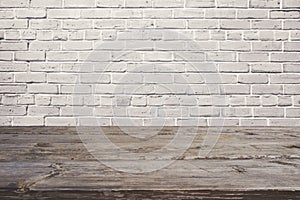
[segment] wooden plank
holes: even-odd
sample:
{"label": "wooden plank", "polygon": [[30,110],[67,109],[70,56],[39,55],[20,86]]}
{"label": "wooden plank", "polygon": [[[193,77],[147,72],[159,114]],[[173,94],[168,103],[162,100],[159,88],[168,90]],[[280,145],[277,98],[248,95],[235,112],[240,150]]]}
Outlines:
{"label": "wooden plank", "polygon": [[[298,199],[300,188],[300,128],[262,127],[258,128],[242,127],[227,127],[223,129],[221,134],[217,134],[218,127],[207,136],[207,128],[203,127],[166,127],[161,130],[157,127],[106,127],[101,129],[114,144],[127,151],[145,153],[144,157],[124,157],[112,150],[102,141],[97,139],[99,128],[91,127],[85,127],[84,129],[89,137],[88,141],[91,145],[89,150],[97,150],[100,144],[102,151],[97,153],[107,159],[100,162],[85,148],[75,127],[0,127],[0,164],[0,198],[32,198],[63,197],[67,199],[67,194],[74,192],[84,197],[88,196],[92,199],[98,196],[109,199],[118,196],[122,199],[154,196],[158,198],[193,197],[220,197],[232,199],[262,197],[271,198],[282,195],[286,197]],[[174,156],[156,154],[152,155],[148,153],[164,147],[177,133],[184,137],[194,135],[193,140],[189,147],[182,155]],[[106,166],[106,161],[115,166],[122,166],[129,171],[134,167],[138,166],[151,167],[162,166],[166,163],[170,163],[165,167],[151,173],[128,173],[117,171]],[[208,154],[204,156],[199,155],[203,142],[207,138],[214,140],[219,139]],[[133,135],[142,132],[144,135],[158,133],[147,138],[133,137],[128,132]],[[134,172],[144,172],[142,168],[136,168]],[[173,146],[166,148],[167,152],[172,152]],[[185,148],[180,143],[176,148]]]}

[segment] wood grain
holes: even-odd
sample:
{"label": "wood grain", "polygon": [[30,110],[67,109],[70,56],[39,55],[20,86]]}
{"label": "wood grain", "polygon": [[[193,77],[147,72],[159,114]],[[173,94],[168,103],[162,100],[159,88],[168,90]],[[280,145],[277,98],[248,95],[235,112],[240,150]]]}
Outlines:
{"label": "wood grain", "polygon": [[[124,128],[116,127],[105,127],[101,128],[112,142],[121,148],[134,152],[151,152],[161,148],[173,138],[177,133],[184,135],[195,134],[193,142],[183,155],[171,157],[167,155],[139,157],[135,159],[125,159],[119,155],[114,155],[110,149],[96,139],[100,127],[85,127],[85,131],[89,134],[91,144],[104,146],[101,154],[110,158],[109,162],[119,165],[138,162],[146,166],[152,166],[159,165],[167,159],[175,161],[170,165],[157,171],[146,173],[128,173],[117,171],[104,165],[92,156],[85,147],[79,137],[76,127],[0,127],[0,160],[1,164],[0,173],[0,199],[53,199],[57,198],[64,199],[98,199],[139,199],[144,198],[167,199],[202,198],[241,199],[296,199],[300,197],[300,128],[261,127],[257,128],[239,127],[225,127],[220,135],[212,131],[206,136],[207,128],[203,127],[186,127],[178,129],[178,127],[165,127],[161,130],[157,127],[126,127],[127,133],[136,134],[157,132],[156,135],[146,138],[133,137],[123,132]],[[208,155],[202,156],[198,154],[205,137],[218,137],[217,143]]]}

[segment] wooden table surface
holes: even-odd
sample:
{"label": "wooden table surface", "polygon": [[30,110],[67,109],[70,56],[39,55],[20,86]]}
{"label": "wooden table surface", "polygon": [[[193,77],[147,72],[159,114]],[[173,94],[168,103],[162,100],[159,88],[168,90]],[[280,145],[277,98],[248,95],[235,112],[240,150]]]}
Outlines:
{"label": "wooden table surface", "polygon": [[[157,127],[85,127],[79,130],[75,127],[0,127],[0,199],[144,199],[243,199],[300,199],[300,127],[289,128],[269,127],[250,128],[246,127],[224,127],[221,134],[218,128],[211,128],[208,133],[208,128],[202,127],[165,127],[161,129]],[[129,152],[138,153],[139,156],[125,157],[120,153],[111,150],[109,145],[105,145],[103,141],[96,139],[100,131],[119,148]],[[176,135],[181,136],[182,144],[188,143],[184,139],[192,135],[193,139],[189,147],[179,144],[178,149],[183,149],[182,154],[172,154],[173,146],[166,146]],[[150,153],[160,149],[166,150],[167,154],[156,154]],[[169,163],[164,168],[155,168],[163,163]],[[204,143],[205,140],[210,141],[216,141],[215,145]],[[156,170],[147,172],[142,167]],[[206,154],[200,154],[201,150],[208,150]],[[130,172],[120,170],[122,166]],[[82,138],[86,132],[89,138]],[[99,146],[103,151],[96,152]],[[110,166],[117,166],[117,170]],[[86,146],[82,142],[90,144]]]}

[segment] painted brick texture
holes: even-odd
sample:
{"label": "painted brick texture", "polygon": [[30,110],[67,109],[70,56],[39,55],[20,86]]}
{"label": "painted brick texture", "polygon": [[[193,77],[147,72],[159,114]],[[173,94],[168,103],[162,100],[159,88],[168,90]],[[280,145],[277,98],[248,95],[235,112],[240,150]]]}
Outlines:
{"label": "painted brick texture", "polygon": [[10,0],[0,2],[0,126],[54,126],[97,125],[158,126],[163,125],[174,126],[298,126],[300,121],[300,0],[45,0]]}

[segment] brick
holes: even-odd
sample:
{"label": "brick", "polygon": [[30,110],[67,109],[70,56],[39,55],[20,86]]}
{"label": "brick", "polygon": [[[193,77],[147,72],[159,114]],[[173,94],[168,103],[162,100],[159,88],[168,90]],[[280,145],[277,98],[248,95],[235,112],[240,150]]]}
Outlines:
{"label": "brick", "polygon": [[283,84],[299,84],[300,82],[300,75],[298,74],[277,74],[275,75],[271,75],[270,77],[270,81],[271,85],[273,83],[278,84],[282,83]]}
{"label": "brick", "polygon": [[229,101],[228,101],[231,106],[245,106],[246,104],[246,98],[243,96],[230,96],[229,99]]}
{"label": "brick", "polygon": [[106,9],[85,9],[80,11],[80,17],[83,18],[93,19],[94,17],[94,19],[105,18],[110,18],[111,16],[111,11]]}
{"label": "brick", "polygon": [[1,1],[0,3],[0,7],[4,8],[9,7],[9,8],[22,7],[28,7],[29,5],[29,0],[11,0],[9,1]]}
{"label": "brick", "polygon": [[283,72],[290,72],[299,73],[300,71],[300,64],[284,64],[283,67]]}
{"label": "brick", "polygon": [[50,83],[76,83],[77,79],[77,75],[76,74],[62,73],[52,73],[47,75],[47,82]]}
{"label": "brick", "polygon": [[5,34],[5,39],[8,40],[17,40],[21,38],[20,36],[20,32],[18,31],[6,31]]}
{"label": "brick", "polygon": [[81,106],[66,106],[61,108],[61,116],[93,116],[93,107]]}
{"label": "brick", "polygon": [[300,31],[291,31],[290,37],[291,39],[291,41],[299,41],[300,39]]}
{"label": "brick", "polygon": [[207,52],[206,55],[206,60],[209,61],[222,62],[226,62],[235,61],[236,59],[236,54],[233,52]]}
{"label": "brick", "polygon": [[229,18],[229,19],[231,18],[235,18],[236,16],[236,11],[231,9],[207,9],[205,12],[205,18],[216,18],[216,19],[220,18],[224,19]]}
{"label": "brick", "polygon": [[278,41],[285,41],[289,40],[289,33],[286,31],[276,31],[275,34],[275,40]]}
{"label": "brick", "polygon": [[186,27],[186,25],[185,20],[175,19],[173,20],[156,20],[156,28],[175,28],[182,29]]}
{"label": "brick", "polygon": [[260,106],[261,104],[260,96],[256,96],[252,95],[254,96],[248,96],[244,97],[246,98],[246,106],[252,106],[250,107],[255,106]]}
{"label": "brick", "polygon": [[290,30],[300,30],[300,20],[287,20],[283,21],[283,29]]}
{"label": "brick", "polygon": [[60,90],[61,94],[91,94],[92,89],[90,85],[75,85],[77,86],[71,85],[61,85],[61,86]]}
{"label": "brick", "polygon": [[99,7],[111,8],[124,7],[124,2],[126,1],[122,0],[113,0],[115,1],[107,0],[96,0],[96,6]]}
{"label": "brick", "polygon": [[278,100],[276,96],[262,96],[261,98],[261,102],[262,106],[266,107],[275,106],[278,104]]}
{"label": "brick", "polygon": [[52,10],[47,10],[47,17],[50,19],[78,19],[80,16],[80,10],[78,9],[50,9]]}
{"label": "brick", "polygon": [[29,51],[25,52],[16,52],[15,55],[15,60],[20,61],[44,61],[45,59],[45,54],[44,52],[36,51]]}
{"label": "brick", "polygon": [[237,8],[247,8],[248,6],[248,0],[216,0],[217,6],[223,8],[221,7]]}
{"label": "brick", "polygon": [[38,93],[43,94],[43,93],[46,94],[54,94],[58,93],[58,87],[57,85],[47,84],[32,84],[28,85],[28,92],[34,94],[40,94]]}
{"label": "brick", "polygon": [[12,117],[2,116],[0,116],[0,126],[11,126],[12,124]]}
{"label": "brick", "polygon": [[171,8],[184,7],[184,2],[186,1],[182,0],[167,0],[163,1],[159,0],[153,0],[153,7],[162,7]]}
{"label": "brick", "polygon": [[52,30],[59,29],[61,26],[61,22],[57,20],[40,19],[35,19],[30,21],[30,28],[40,30]]}
{"label": "brick", "polygon": [[13,117],[13,126],[43,126],[44,124],[44,118],[42,117],[32,117],[25,116],[21,117]]}
{"label": "brick", "polygon": [[244,10],[242,9],[237,11],[237,18],[242,19],[261,19],[268,18],[268,11],[266,10],[246,9]]}
{"label": "brick", "polygon": [[152,118],[148,119],[148,118],[143,119],[144,125],[145,126],[174,126],[176,123],[175,119],[171,118],[161,118],[155,117],[157,118]]}
{"label": "brick", "polygon": [[29,50],[36,51],[40,51],[44,50],[51,51],[55,51],[60,50],[61,44],[60,42],[54,41],[49,42],[47,41],[33,41],[35,42],[30,42],[29,46]]}
{"label": "brick", "polygon": [[20,95],[19,97],[18,95],[17,104],[22,105],[30,105],[35,103],[34,98],[34,96],[32,95]]}
{"label": "brick", "polygon": [[94,7],[96,6],[95,1],[96,0],[64,0],[64,7],[81,7],[79,8],[84,7]]}
{"label": "brick", "polygon": [[264,42],[260,41],[262,42],[253,42],[252,45],[252,50],[255,51],[281,51],[282,49],[282,43],[280,42],[270,42],[262,41]]}
{"label": "brick", "polygon": [[284,51],[295,52],[299,52],[300,50],[300,42],[285,42],[284,45]]}
{"label": "brick", "polygon": [[223,89],[222,93],[225,94],[249,94],[250,92],[250,86],[248,85],[223,85]]}
{"label": "brick", "polygon": [[221,40],[219,41],[225,40],[226,36],[226,32],[223,30],[211,30],[210,33],[210,39],[213,40]]}
{"label": "brick", "polygon": [[223,116],[228,117],[251,117],[252,115],[251,108],[248,108],[238,107],[236,108],[225,108],[222,110]]}
{"label": "brick", "polygon": [[26,91],[26,85],[22,84],[11,84],[5,85],[7,84],[1,84],[0,87],[0,93],[6,94],[4,93],[10,94],[21,93],[25,93]]}
{"label": "brick", "polygon": [[192,107],[190,110],[190,116],[195,117],[216,117],[220,116],[220,110],[219,108],[209,107],[208,108],[202,107],[203,108],[196,107]]}
{"label": "brick", "polygon": [[144,55],[144,60],[147,61],[171,61],[173,57],[172,53],[168,52],[146,52]]}
{"label": "brick", "polygon": [[18,96],[16,95],[5,95],[3,96],[2,97],[2,104],[5,105],[17,105]]}
{"label": "brick", "polygon": [[197,8],[208,8],[215,7],[215,0],[186,0],[186,7]]}
{"label": "brick", "polygon": [[92,117],[79,117],[77,120],[77,125],[80,126],[109,126],[113,125],[111,123],[111,119],[109,118],[102,118],[96,117],[98,118]]}
{"label": "brick", "polygon": [[14,63],[0,62],[0,71],[3,72],[13,72],[26,71],[27,69],[27,64],[25,63]]}
{"label": "brick", "polygon": [[91,20],[85,20],[81,19],[79,20],[64,20],[62,25],[63,29],[73,30],[84,29],[90,29],[94,26],[93,25]]}
{"label": "brick", "polygon": [[299,107],[300,105],[300,95],[293,95],[293,104],[295,107]]}
{"label": "brick", "polygon": [[220,63],[219,66],[219,71],[221,72],[225,72],[232,73],[230,72],[237,73],[245,73],[249,72],[249,65],[246,63]]}
{"label": "brick", "polygon": [[244,84],[257,84],[268,83],[268,75],[264,74],[240,74],[238,78],[238,82]]}
{"label": "brick", "polygon": [[256,20],[252,21],[252,29],[270,29],[274,30],[278,29],[282,29],[282,25],[281,21],[275,20]]}
{"label": "brick", "polygon": [[46,8],[50,7],[49,8],[61,7],[62,5],[62,0],[49,0],[45,1],[37,0],[31,0],[30,2],[30,6],[33,7],[48,7]]}
{"label": "brick", "polygon": [[237,19],[235,20],[221,20],[220,24],[220,28],[223,29],[250,29],[250,21],[248,20],[241,20]]}
{"label": "brick", "polygon": [[269,61],[269,57],[268,53],[240,53],[239,56],[239,61],[244,62],[258,62]]}
{"label": "brick", "polygon": [[50,61],[76,61],[78,58],[77,52],[47,52],[46,55],[47,60]]}
{"label": "brick", "polygon": [[267,63],[258,63],[256,64],[252,64],[250,65],[251,69],[251,72],[254,73],[278,73],[282,72],[282,66],[281,64],[271,63],[273,64]]}
{"label": "brick", "polygon": [[282,119],[270,119],[269,122],[269,126],[285,126],[289,127],[294,126],[299,126],[299,119],[284,119],[280,118]]}
{"label": "brick", "polygon": [[28,23],[27,20],[23,19],[14,19],[8,20],[10,19],[3,19],[5,20],[1,20],[0,28],[3,29],[24,29],[28,27]]}
{"label": "brick", "polygon": [[26,115],[26,107],[24,106],[0,106],[0,116],[9,116]]}
{"label": "brick", "polygon": [[128,20],[126,26],[129,29],[137,29],[152,28],[154,27],[154,21],[150,20]]}
{"label": "brick", "polygon": [[181,118],[182,117],[187,117],[188,115],[188,109],[184,107],[171,107],[167,106],[165,107],[159,107],[158,110],[158,116],[161,117],[177,117]]}
{"label": "brick", "polygon": [[300,85],[285,85],[284,88],[284,94],[296,95],[300,94]]}
{"label": "brick", "polygon": [[279,8],[280,6],[280,0],[250,0],[250,7],[253,8]]}
{"label": "brick", "polygon": [[250,51],[251,49],[251,44],[249,42],[233,41],[228,41],[226,42],[222,42],[218,43],[220,44],[220,50],[229,51]]}
{"label": "brick", "polygon": [[61,70],[60,64],[54,63],[30,63],[30,69],[31,71],[42,72],[53,72],[60,71],[60,68]]}
{"label": "brick", "polygon": [[292,104],[292,97],[290,96],[278,96],[278,106],[291,106]]}
{"label": "brick", "polygon": [[55,107],[45,106],[28,106],[28,115],[33,116],[55,116],[59,115],[59,108]]}
{"label": "brick", "polygon": [[274,31],[270,30],[261,30],[263,31],[259,31],[259,40],[264,41],[274,41],[275,39],[275,35]]}
{"label": "brick", "polygon": [[40,106],[49,106],[51,102],[51,96],[47,95],[36,95],[35,98],[35,105]]}
{"label": "brick", "polygon": [[80,77],[80,82],[83,83],[109,83],[111,82],[110,77],[110,75],[108,74],[100,74],[92,73],[94,74],[86,73],[85,74],[81,74]]}
{"label": "brick", "polygon": [[44,9],[40,9],[37,8],[33,9],[19,9],[15,11],[17,19],[18,18],[42,18],[46,17],[46,10]]}
{"label": "brick", "polygon": [[25,42],[0,42],[0,51],[18,51],[27,50],[27,43]]}
{"label": "brick", "polygon": [[179,74],[174,75],[174,82],[177,83],[183,83],[187,84],[192,83],[204,83],[204,80],[202,75],[198,74],[190,74],[184,73],[186,74]]}
{"label": "brick", "polygon": [[[143,10],[143,14],[144,18],[156,19],[171,18],[172,18],[172,10],[158,9],[146,9],[148,10]],[[186,12],[184,12],[184,10],[179,9],[181,10],[174,10],[174,18],[182,18],[184,14],[185,17]]]}
{"label": "brick", "polygon": [[0,61],[12,61],[13,59],[13,53],[11,52],[1,52],[0,57]]}
{"label": "brick", "polygon": [[283,94],[283,86],[279,85],[253,85],[252,88],[252,93],[255,94]]}
{"label": "brick", "polygon": [[88,50],[92,50],[92,42],[82,41],[69,41],[67,42],[63,42],[62,45],[62,50],[76,51],[79,50],[83,51]]}
{"label": "brick", "polygon": [[257,117],[283,117],[284,115],[284,109],[282,108],[272,108],[274,107],[269,108],[265,107],[267,108],[254,108],[254,116]]}
{"label": "brick", "polygon": [[1,72],[0,75],[0,81],[1,83],[6,82],[13,82],[13,74],[9,74],[5,72],[6,73]]}
{"label": "brick", "polygon": [[296,0],[283,0],[283,8],[300,8],[300,2]]}
{"label": "brick", "polygon": [[96,20],[94,23],[95,28],[104,29],[108,28],[111,29],[115,28],[116,29],[121,28],[125,28],[125,22],[124,20],[112,19],[107,19],[102,20]]}
{"label": "brick", "polygon": [[76,124],[76,119],[75,119],[71,117],[46,117],[45,120],[45,125],[48,126],[75,126]]}
{"label": "brick", "polygon": [[197,29],[217,29],[219,26],[219,22],[216,20],[210,19],[212,20],[204,20],[196,19],[194,20],[188,20],[188,28]]}
{"label": "brick", "polygon": [[14,14],[13,10],[0,10],[0,19],[13,19],[14,18]]}
{"label": "brick", "polygon": [[194,118],[188,117],[190,118],[178,118],[177,121],[177,125],[180,126],[207,126],[208,124],[207,120],[202,118]]}
{"label": "brick", "polygon": [[273,19],[299,19],[300,15],[300,11],[288,10],[277,10],[273,11],[270,11],[270,18]]}
{"label": "brick", "polygon": [[144,75],[144,79],[145,83],[172,83],[173,81],[173,76],[170,74],[165,74],[156,73],[152,74],[146,74]]}
{"label": "brick", "polygon": [[[112,10],[112,18],[123,19],[131,19],[136,18],[138,19],[143,18],[143,12],[142,10],[132,9],[123,9],[121,10]],[[109,18],[110,17],[109,13],[106,14],[106,18]],[[103,17],[104,19],[105,17],[105,16]]]}
{"label": "brick", "polygon": [[18,72],[20,73],[15,73],[15,82],[25,83],[23,82],[30,83],[41,82],[45,82],[45,73],[35,72],[29,72],[31,73],[25,72]]}
{"label": "brick", "polygon": [[152,1],[144,0],[125,0],[125,7],[127,7],[132,8],[130,7],[137,8],[143,8],[152,7]]}
{"label": "brick", "polygon": [[278,62],[299,62],[300,60],[300,53],[298,52],[294,52],[296,53],[272,53],[271,56],[271,61]]}
{"label": "brick", "polygon": [[[204,16],[204,10],[196,8],[188,8],[183,9],[174,9],[174,18],[185,18],[183,19],[190,18],[203,18]],[[160,12],[155,15],[155,18],[164,18],[165,15],[165,18],[171,18],[172,15],[171,10],[161,10]],[[147,13],[149,15],[149,11],[148,13],[146,9],[144,12],[145,15]],[[149,16],[154,16],[152,15]]]}

